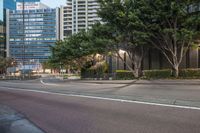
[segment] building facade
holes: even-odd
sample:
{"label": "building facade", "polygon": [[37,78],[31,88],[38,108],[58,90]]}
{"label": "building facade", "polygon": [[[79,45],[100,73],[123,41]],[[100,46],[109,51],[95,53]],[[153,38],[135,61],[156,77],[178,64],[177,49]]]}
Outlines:
{"label": "building facade", "polygon": [[[152,48],[146,50],[142,63],[141,69],[144,70],[149,70],[170,69],[172,68],[165,56],[158,50],[154,48]],[[119,57],[110,56],[106,59],[109,64],[109,72],[111,73],[115,73],[116,70],[129,70],[126,64],[127,63],[127,64],[133,68],[134,68],[133,64],[132,64],[128,55],[124,50],[120,51],[120,54],[124,61],[122,61]],[[181,69],[194,68],[200,68],[200,48],[190,48],[186,54],[183,58],[182,63],[181,61],[180,67]],[[125,61],[126,63],[125,63],[123,62]]]}
{"label": "building facade", "polygon": [[100,19],[97,14],[97,11],[100,7],[97,1],[98,0],[67,0],[66,6],[60,8],[63,14],[61,17],[61,18],[63,25],[61,25],[63,29],[62,28],[63,34],[63,38],[67,36],[78,32],[82,30],[86,30],[92,27],[93,24],[96,24],[94,23],[100,20]]}
{"label": "building facade", "polygon": [[7,23],[7,45],[8,49],[7,56],[13,58],[19,63],[28,64],[32,61],[36,61],[43,62],[48,59],[51,54],[51,52],[50,47],[55,45],[55,41],[59,40],[59,9],[57,8],[58,9],[44,8],[46,9],[25,10],[23,15],[23,10],[7,11],[7,16],[8,16],[6,21]]}
{"label": "building facade", "polygon": [[1,1],[3,1],[3,5],[4,9],[6,9],[15,10],[16,8],[16,0],[0,0]]}
{"label": "building facade", "polygon": [[[153,48],[146,50],[146,53],[142,62],[142,67],[141,65],[142,70],[146,70],[165,69],[170,69],[172,68],[165,56],[158,50],[154,48]],[[189,48],[189,49],[183,58],[181,63],[180,66],[181,69],[194,68],[200,68],[200,43],[199,46],[196,48]],[[117,70],[128,70],[128,68],[126,65],[126,62],[128,65],[134,67],[133,65],[132,65],[127,53],[124,51],[122,52],[121,53],[121,57],[124,59],[125,63],[118,57],[109,57],[107,58],[107,62],[108,62],[110,67],[109,69],[112,73],[116,71]],[[189,12],[199,12],[200,10],[200,2],[199,4],[191,5],[189,7]]]}
{"label": "building facade", "polygon": [[16,8],[16,4],[15,0],[0,0],[0,56],[5,57],[6,55],[6,24],[5,20],[6,22],[6,17],[5,12],[6,14],[6,9],[15,10]]}
{"label": "building facade", "polygon": [[1,23],[0,26],[0,55],[1,57],[5,57],[6,53],[5,52],[6,48],[5,47],[6,43],[5,42],[5,29],[3,25],[4,24],[0,22]]}
{"label": "building facade", "polygon": [[16,2],[40,2],[42,0],[16,0]]}
{"label": "building facade", "polygon": [[19,2],[22,0],[18,0],[16,3],[16,10],[23,10],[23,8],[26,10],[30,10],[41,9],[50,8],[48,6],[40,2],[40,0],[24,0],[24,4],[23,2]]}

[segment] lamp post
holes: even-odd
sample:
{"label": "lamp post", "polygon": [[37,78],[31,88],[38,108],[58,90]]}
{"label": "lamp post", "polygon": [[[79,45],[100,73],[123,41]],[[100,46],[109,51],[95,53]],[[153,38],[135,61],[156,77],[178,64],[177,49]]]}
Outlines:
{"label": "lamp post", "polygon": [[22,66],[23,64],[22,73],[22,77],[24,80],[25,76],[25,72],[24,74],[25,70],[25,1],[23,0],[22,3],[22,20],[23,18],[22,22],[23,21],[22,23],[23,27],[22,32],[23,36],[22,34]]}

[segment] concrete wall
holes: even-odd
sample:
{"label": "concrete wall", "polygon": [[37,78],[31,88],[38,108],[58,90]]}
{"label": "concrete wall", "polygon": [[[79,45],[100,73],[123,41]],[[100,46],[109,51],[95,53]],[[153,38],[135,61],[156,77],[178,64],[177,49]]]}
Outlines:
{"label": "concrete wall", "polygon": [[198,60],[199,62],[198,56],[199,52],[198,54],[198,49],[190,49],[190,57],[189,55],[190,63],[190,67],[193,68],[198,68]]}

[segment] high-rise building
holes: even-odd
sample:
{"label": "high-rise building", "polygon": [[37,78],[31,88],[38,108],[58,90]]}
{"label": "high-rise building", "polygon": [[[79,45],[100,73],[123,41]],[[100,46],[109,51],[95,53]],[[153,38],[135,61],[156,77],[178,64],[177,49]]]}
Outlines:
{"label": "high-rise building", "polygon": [[32,10],[39,9],[50,8],[44,4],[39,1],[41,0],[25,0],[23,1],[25,2],[20,2],[24,0],[18,0],[17,0],[16,3],[16,10],[23,10],[23,5],[24,7],[24,9],[27,10]]}
{"label": "high-rise building", "polygon": [[[18,63],[28,64],[33,60],[41,62],[47,60],[51,53],[50,48],[52,46],[54,46],[56,41],[59,40],[59,8],[54,9],[48,8],[46,8],[46,6],[39,7],[36,5],[37,8],[32,8],[28,9],[28,5],[23,15],[23,10],[13,10],[7,11],[7,16],[8,16],[6,21],[7,23],[7,45],[8,49],[7,56],[15,59]],[[32,3],[34,7],[36,3]]]}
{"label": "high-rise building", "polygon": [[6,55],[6,35],[5,37],[6,31],[6,27],[5,29],[6,25],[5,21],[6,19],[6,14],[5,16],[6,9],[15,10],[16,8],[16,4],[15,0],[0,0],[0,56],[5,57]]}
{"label": "high-rise building", "polygon": [[90,28],[96,22],[100,20],[100,19],[97,14],[97,11],[100,7],[97,1],[98,0],[67,0],[66,6],[61,7],[61,10],[63,14],[61,17],[61,18],[63,25],[61,25],[63,33],[60,34],[63,34],[63,38],[71,34],[77,33],[78,32],[82,30],[86,30]]}
{"label": "high-rise building", "polygon": [[40,2],[42,0],[16,0],[16,2]]}
{"label": "high-rise building", "polygon": [[15,10],[16,8],[16,0],[0,0],[3,4],[3,8],[6,9]]}

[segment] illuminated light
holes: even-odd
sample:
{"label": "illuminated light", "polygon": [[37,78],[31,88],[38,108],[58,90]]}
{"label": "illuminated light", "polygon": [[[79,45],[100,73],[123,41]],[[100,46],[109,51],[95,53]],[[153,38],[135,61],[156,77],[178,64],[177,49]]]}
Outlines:
{"label": "illuminated light", "polygon": [[125,51],[121,49],[120,48],[119,53],[122,54],[126,53],[126,51]]}

